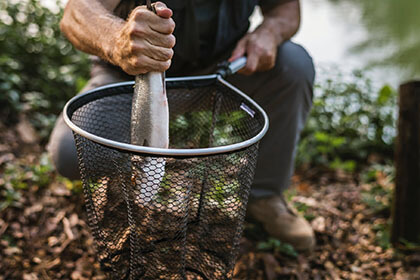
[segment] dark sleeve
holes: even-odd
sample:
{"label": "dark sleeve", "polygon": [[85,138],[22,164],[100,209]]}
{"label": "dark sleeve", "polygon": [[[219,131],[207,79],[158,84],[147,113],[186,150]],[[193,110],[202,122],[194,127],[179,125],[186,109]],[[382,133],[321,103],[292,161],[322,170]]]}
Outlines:
{"label": "dark sleeve", "polygon": [[260,0],[259,3],[260,6],[264,8],[270,8],[278,4],[283,4],[289,2],[296,1],[298,0]]}

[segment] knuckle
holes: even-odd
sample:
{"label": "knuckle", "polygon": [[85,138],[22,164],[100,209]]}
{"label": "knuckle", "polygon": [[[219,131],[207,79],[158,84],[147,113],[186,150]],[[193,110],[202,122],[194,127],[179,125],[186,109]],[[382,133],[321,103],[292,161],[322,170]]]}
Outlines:
{"label": "knuckle", "polygon": [[131,38],[138,36],[143,36],[145,33],[145,29],[143,25],[139,24],[132,24],[129,28],[129,33]]}
{"label": "knuckle", "polygon": [[173,33],[175,29],[176,25],[173,19],[171,18],[169,21],[168,25],[168,29],[169,33]]}
{"label": "knuckle", "polygon": [[129,51],[131,55],[135,55],[139,53],[143,53],[145,51],[145,47],[144,44],[140,43],[135,43],[137,42],[131,41],[129,47]]}
{"label": "knuckle", "polygon": [[135,34],[142,36],[143,36],[147,33],[146,28],[143,24],[137,24],[135,27]]}
{"label": "knuckle", "polygon": [[265,51],[263,47],[257,44],[256,44],[254,48],[255,48],[256,53],[260,54],[258,55],[263,55]]}
{"label": "knuckle", "polygon": [[128,44],[127,48],[129,53],[131,54],[134,53],[134,49],[135,49],[134,43],[133,41],[129,41]]}
{"label": "knuckle", "polygon": [[132,67],[136,69],[138,69],[142,67],[143,62],[141,58],[139,57],[135,57],[132,61]]}
{"label": "knuckle", "polygon": [[171,60],[169,60],[162,63],[162,70],[165,71],[169,69],[171,65]]}
{"label": "knuckle", "polygon": [[133,22],[129,23],[129,24],[127,28],[127,31],[130,36],[134,35],[136,32],[136,24]]}
{"label": "knuckle", "polygon": [[169,37],[168,42],[168,46],[169,48],[173,48],[174,47],[176,43],[176,39],[174,35],[171,34]]}
{"label": "knuckle", "polygon": [[134,16],[136,20],[144,17],[147,12],[147,10],[140,7],[138,8],[134,11]]}
{"label": "knuckle", "polygon": [[174,53],[173,49],[169,49],[167,54],[167,58],[170,59],[172,59],[174,54]]}
{"label": "knuckle", "polygon": [[172,58],[173,54],[173,50],[171,49],[163,49],[161,52],[161,56],[160,54],[161,59],[168,60],[170,60]]}

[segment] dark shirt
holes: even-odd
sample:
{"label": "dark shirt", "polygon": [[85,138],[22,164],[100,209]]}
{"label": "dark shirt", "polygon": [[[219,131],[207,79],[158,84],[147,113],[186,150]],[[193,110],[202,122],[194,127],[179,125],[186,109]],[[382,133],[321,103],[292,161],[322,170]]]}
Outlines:
{"label": "dark shirt", "polygon": [[[226,54],[233,50],[236,44],[244,35],[247,31],[249,26],[249,17],[257,4],[269,10],[273,5],[296,0],[162,0],[166,5],[174,11],[173,18],[176,24],[174,34],[177,39],[171,68],[168,71],[168,75],[186,75],[190,73],[204,68],[212,64],[221,59],[226,59]],[[144,4],[145,1],[127,0],[122,0],[115,10],[115,14],[123,18],[127,18],[131,10],[140,4]]]}
{"label": "dark shirt", "polygon": [[198,31],[198,36],[199,42],[198,46],[199,50],[199,57],[207,57],[212,55],[213,45],[216,37],[217,29],[218,13],[220,5],[221,0],[214,0],[210,1],[206,0],[194,0],[194,13]]}

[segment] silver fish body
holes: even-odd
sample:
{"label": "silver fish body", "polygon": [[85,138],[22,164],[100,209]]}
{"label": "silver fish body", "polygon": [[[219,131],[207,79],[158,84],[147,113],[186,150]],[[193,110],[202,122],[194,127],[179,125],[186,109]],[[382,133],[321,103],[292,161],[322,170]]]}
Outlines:
{"label": "silver fish body", "polygon": [[152,72],[144,75],[138,75],[136,78],[136,85],[134,91],[132,107],[131,140],[132,144],[160,148],[168,148],[169,142],[169,114],[164,77],[163,73]]}
{"label": "silver fish body", "polygon": [[[136,145],[153,147],[158,148],[168,148],[169,142],[169,114],[168,103],[166,94],[165,81],[163,73],[152,72],[144,75],[138,75],[136,78],[136,84],[133,95],[131,121],[131,143]],[[136,201],[140,204],[149,204],[154,198],[158,194],[161,183],[165,175],[165,167],[166,163],[165,158],[159,157],[148,157],[132,156],[133,174],[133,178],[136,188]]]}

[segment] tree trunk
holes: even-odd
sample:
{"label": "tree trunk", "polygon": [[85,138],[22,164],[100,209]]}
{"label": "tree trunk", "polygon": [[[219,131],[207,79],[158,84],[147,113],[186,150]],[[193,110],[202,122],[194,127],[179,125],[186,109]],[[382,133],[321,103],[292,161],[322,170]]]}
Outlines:
{"label": "tree trunk", "polygon": [[406,83],[400,86],[399,107],[398,134],[396,145],[395,159],[396,173],[396,184],[394,200],[392,235],[392,242],[394,245],[407,247],[407,244],[420,244],[420,81]]}

